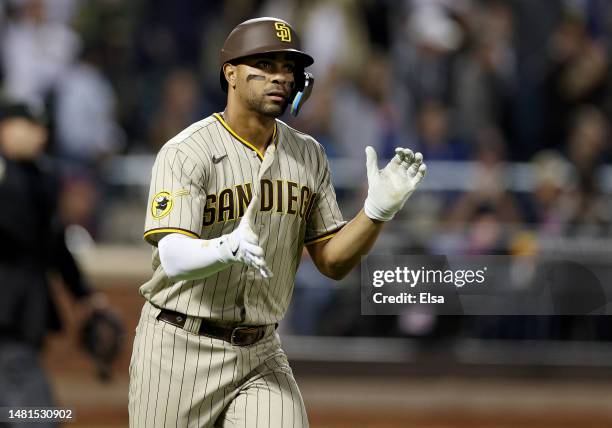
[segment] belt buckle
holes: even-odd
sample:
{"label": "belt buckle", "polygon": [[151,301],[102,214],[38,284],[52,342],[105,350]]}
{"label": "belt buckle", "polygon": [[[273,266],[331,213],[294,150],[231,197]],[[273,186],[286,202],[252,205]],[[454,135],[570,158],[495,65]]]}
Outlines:
{"label": "belt buckle", "polygon": [[236,334],[241,331],[246,330],[250,330],[253,328],[251,327],[243,326],[240,326],[233,328],[232,331],[230,338],[230,344],[236,346],[243,346],[246,344],[237,342]]}

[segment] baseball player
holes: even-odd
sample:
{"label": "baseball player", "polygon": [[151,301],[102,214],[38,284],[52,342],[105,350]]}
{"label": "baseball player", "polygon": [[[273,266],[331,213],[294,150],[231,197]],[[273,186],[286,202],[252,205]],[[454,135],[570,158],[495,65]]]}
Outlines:
{"label": "baseball player", "polygon": [[370,147],[366,148],[369,191],[362,211],[346,224],[338,207],[324,150],[312,137],[295,130],[278,119],[290,105],[292,114],[297,114],[311,91],[314,80],[304,69],[315,61],[301,50],[299,39],[289,23],[277,18],[258,18],[241,23],[228,35],[221,52],[221,86],[227,93],[227,108],[188,127],[162,147],[153,166],[144,237],[153,247],[153,277],[139,289],[146,299],[137,328],[130,368],[129,414],[131,427],[308,427],[303,400],[275,330],[288,308],[302,249],[305,245],[320,272],[337,280],[346,275],[372,247],[384,223],[395,216],[427,172],[421,155],[400,147],[386,168],[378,170],[376,152]]}

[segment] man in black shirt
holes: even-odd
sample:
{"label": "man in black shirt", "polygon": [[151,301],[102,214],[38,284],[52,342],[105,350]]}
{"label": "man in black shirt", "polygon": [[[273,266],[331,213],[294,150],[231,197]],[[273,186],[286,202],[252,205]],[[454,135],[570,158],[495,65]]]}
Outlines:
{"label": "man in black shirt", "polygon": [[92,309],[93,302],[100,298],[86,285],[72,256],[65,244],[64,229],[57,207],[59,186],[58,180],[43,152],[47,137],[47,130],[42,116],[23,104],[0,105],[0,407],[9,407],[15,409],[25,406],[54,406],[51,390],[40,365],[40,353],[47,331],[60,329],[60,319],[52,300],[49,279],[49,272],[57,273],[85,312]]}

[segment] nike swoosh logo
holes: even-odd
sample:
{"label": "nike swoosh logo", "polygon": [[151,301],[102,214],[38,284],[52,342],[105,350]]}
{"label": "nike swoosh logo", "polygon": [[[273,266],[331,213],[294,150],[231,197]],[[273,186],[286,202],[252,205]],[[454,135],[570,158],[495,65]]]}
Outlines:
{"label": "nike swoosh logo", "polygon": [[238,246],[235,251],[231,251],[233,256],[235,257],[237,255],[238,251]]}
{"label": "nike swoosh logo", "polygon": [[222,154],[224,155],[213,155],[212,160],[213,163],[216,164],[220,162],[221,160],[227,156],[227,154]]}

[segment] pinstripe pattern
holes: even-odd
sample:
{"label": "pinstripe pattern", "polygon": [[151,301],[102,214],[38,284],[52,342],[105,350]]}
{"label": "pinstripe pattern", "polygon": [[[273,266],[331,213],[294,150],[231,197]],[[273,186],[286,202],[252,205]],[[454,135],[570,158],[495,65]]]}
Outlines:
{"label": "pinstripe pattern", "polygon": [[[303,245],[327,238],[345,224],[337,204],[327,160],[322,146],[309,136],[298,132],[277,119],[276,152],[272,165],[262,178],[267,183],[255,183],[262,160],[254,150],[238,140],[220,120],[212,116],[194,124],[164,145],[157,157],[153,168],[145,228],[146,239],[154,245],[168,232],[178,232],[207,239],[214,238],[233,231],[240,217],[237,186],[250,186],[268,196],[261,205],[271,204],[270,210],[257,212],[255,225],[268,264],[275,276],[267,282],[258,273],[241,265],[234,265],[206,279],[171,282],[161,268],[156,248],[153,257],[154,277],[140,288],[141,294],[155,305],[186,314],[252,325],[277,324],[284,316],[292,295],[294,279],[299,263]],[[215,218],[219,220],[219,196],[227,189],[231,189],[231,195],[223,200],[233,203],[233,215],[226,211],[220,221],[206,225],[206,208],[215,208],[214,204],[206,202],[208,197],[217,197]],[[161,191],[172,195],[173,207],[168,214],[157,220],[153,215],[154,199]],[[307,193],[301,194],[304,188],[317,195],[310,201]],[[221,160],[214,164],[213,158],[222,156]],[[308,215],[299,216],[299,211],[307,211]]]}
{"label": "pinstripe pattern", "polygon": [[160,310],[147,302],[143,307],[136,334],[130,368],[129,409],[130,427],[166,428],[171,427],[203,428],[208,427],[292,427],[297,428],[308,427],[308,422],[302,398],[277,335],[271,327],[267,336],[255,345],[242,348],[233,346],[225,342],[193,334],[155,319]]}
{"label": "pinstripe pattern", "polygon": [[[160,263],[158,250],[154,247],[152,260],[153,276],[139,290],[146,300],[136,332],[130,367],[129,410],[131,427],[308,427],[308,421],[301,395],[273,326],[283,318],[291,299],[295,276],[304,244],[330,238],[345,223],[336,202],[328,164],[323,148],[315,140],[277,120],[274,141],[276,148],[273,158],[265,157],[232,131],[221,117],[212,116],[192,125],[163,146],[153,165],[145,225],[145,239],[154,246],[166,233],[180,233],[209,240],[233,231],[254,193],[259,193],[260,204],[255,215],[254,226],[267,263],[274,273],[272,280],[264,280],[258,272],[238,263],[202,280],[172,281],[166,276]],[[237,347],[225,342],[194,334],[157,320],[161,307],[188,315],[244,325],[268,325],[268,335],[257,344],[247,347]],[[270,168],[258,179],[261,164],[271,161]]]}

